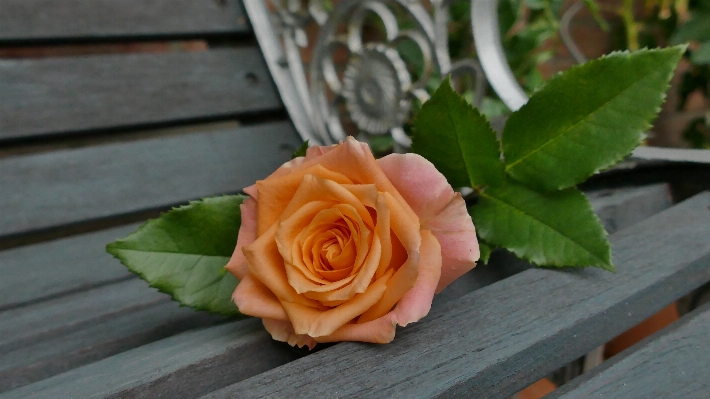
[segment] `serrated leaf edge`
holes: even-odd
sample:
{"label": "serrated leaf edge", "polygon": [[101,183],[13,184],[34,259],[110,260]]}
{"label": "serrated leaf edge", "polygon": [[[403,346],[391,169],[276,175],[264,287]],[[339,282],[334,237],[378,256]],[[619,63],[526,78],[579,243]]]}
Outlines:
{"label": "serrated leaf edge", "polygon": [[[237,308],[236,313],[228,313],[216,311],[202,306],[198,306],[188,305],[182,302],[176,295],[174,291],[165,290],[159,286],[147,280],[143,273],[133,268],[120,253],[120,251],[132,251],[148,253],[159,253],[180,254],[193,255],[193,256],[229,258],[222,256],[163,251],[151,251],[135,250],[127,248],[123,248],[119,246],[125,239],[124,237],[106,245],[106,251],[119,261],[133,273],[139,276],[143,281],[147,282],[150,287],[168,295],[182,307],[188,307],[197,310],[220,315],[234,317],[241,317],[245,316]],[[205,198],[198,200],[191,200],[188,204],[175,207],[166,212],[162,212],[159,217],[147,221],[140,226],[137,230],[130,234],[126,238],[136,234],[154,223],[157,223],[160,218],[172,212],[180,212],[189,210],[196,206],[202,206],[206,200],[229,197],[238,197],[244,199],[248,198],[248,196],[240,194],[234,195],[223,195]]]}
{"label": "serrated leaf edge", "polygon": [[[532,262],[539,266],[570,267],[581,267],[592,266],[611,271],[615,271],[613,264],[611,261],[611,249],[610,245],[607,245],[607,253],[609,260],[608,262],[599,258],[594,254],[582,245],[571,239],[561,232],[549,225],[531,215],[504,201],[486,194],[483,191],[480,195],[488,199],[496,201],[504,204],[515,211],[527,217],[536,221],[557,233],[567,241],[573,244],[584,251],[590,254],[594,258],[601,261],[601,264],[587,265],[573,265],[555,262],[547,263],[541,265],[533,261],[530,257],[526,257],[524,253],[522,253],[520,249],[509,248],[503,245],[500,246],[511,251],[521,258]],[[602,226],[601,221],[597,215],[589,207],[590,211],[594,220],[601,226]],[[603,227],[601,228],[605,238],[609,235]],[[589,205],[588,199],[587,204]]]}
{"label": "serrated leaf edge", "polygon": [[[563,136],[568,132],[591,116],[593,114],[588,114],[542,145],[513,162],[509,164],[505,164],[505,172],[516,180],[527,185],[533,183],[520,180],[508,173],[513,167],[544,148]],[[574,66],[566,71],[558,72],[547,84],[560,77],[565,73],[585,66],[594,63],[600,62],[605,59],[623,56],[627,57],[642,52],[661,51],[668,50],[668,48],[650,50],[646,48],[634,52],[624,51],[616,51],[608,54],[584,64]],[[616,164],[627,157],[639,143],[642,143],[646,133],[642,131],[642,133],[639,137],[638,144],[632,148],[631,151],[614,158],[598,167],[590,176]],[[667,92],[670,87],[670,81],[674,73],[673,69],[666,78],[668,82],[661,96],[661,105],[664,103],[667,97]],[[554,190],[561,190],[575,186],[576,182],[565,185],[558,185]],[[635,81],[620,93],[623,93],[643,81],[644,77]],[[597,110],[601,109],[609,104],[614,98],[598,107]],[[653,113],[657,115],[660,111],[662,106],[657,106]],[[687,45],[681,45],[670,48],[687,48]],[[649,122],[643,130],[650,128],[652,125]],[[678,56],[678,58],[682,57],[683,51]],[[547,191],[555,191],[553,190],[544,190]]]}
{"label": "serrated leaf edge", "polygon": [[[465,107],[466,107],[472,111],[483,120],[486,128],[493,133],[494,139],[496,134],[486,116],[481,113],[478,109],[470,104],[459,94],[451,86],[450,76],[449,74],[441,84],[437,90],[449,90],[455,94],[455,98]],[[473,177],[469,175],[469,163],[467,162],[467,158],[463,152],[461,144],[461,137],[458,130],[454,129],[458,145],[459,154],[463,160],[465,167],[465,172],[468,177],[469,182],[473,188],[482,186],[484,184],[477,184],[473,181]],[[447,117],[453,127],[457,125],[451,117],[451,113],[447,113]],[[499,147],[498,153],[501,154],[501,144],[499,140],[495,139]],[[414,126],[417,126],[416,119],[420,116],[417,114],[414,122]],[[411,148],[414,150],[414,143]]]}

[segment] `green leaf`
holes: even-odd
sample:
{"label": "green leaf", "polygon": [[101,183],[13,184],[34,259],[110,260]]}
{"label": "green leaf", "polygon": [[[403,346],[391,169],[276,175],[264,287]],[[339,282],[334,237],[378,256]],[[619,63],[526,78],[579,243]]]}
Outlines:
{"label": "green leaf", "polygon": [[515,179],[532,187],[544,190],[556,190],[571,187],[583,181],[591,175],[620,161],[641,143],[650,124],[659,111],[675,67],[685,50],[684,45],[672,48],[615,53],[570,69],[551,79],[519,110],[511,115],[504,129],[502,138],[506,172]]}
{"label": "green leaf", "polygon": [[488,264],[493,248],[487,244],[479,240],[479,245],[480,255],[479,262],[480,262],[484,264]]}
{"label": "green leaf", "polygon": [[691,57],[692,62],[698,65],[710,64],[710,41],[702,43],[698,49],[694,51]]}
{"label": "green leaf", "polygon": [[447,78],[427,102],[423,105],[414,122],[414,130],[412,150],[432,162],[453,187],[475,187],[480,185],[495,184],[501,180],[503,175],[503,165],[500,159],[500,146],[495,134],[487,120],[473,107],[466,102],[451,86],[449,77]]}
{"label": "green leaf", "polygon": [[294,159],[298,157],[304,157],[306,154],[307,150],[309,147],[309,140],[306,140],[293,154],[291,158],[292,159]]}
{"label": "green leaf", "polygon": [[189,205],[174,209],[143,225],[134,233],[107,246],[107,251],[117,258],[132,271],[148,282],[152,286],[165,293],[186,306],[224,315],[239,315],[238,309],[230,299],[239,281],[224,268],[234,251],[241,222],[240,205],[247,196],[240,195],[209,198],[193,202]]}
{"label": "green leaf", "polygon": [[594,266],[613,271],[610,246],[606,238],[606,233],[584,194],[574,188],[561,191],[540,193],[511,180],[506,180],[504,184],[498,187],[490,187],[480,194],[479,202],[469,209],[478,234],[488,243],[506,248],[521,258],[542,266]]}

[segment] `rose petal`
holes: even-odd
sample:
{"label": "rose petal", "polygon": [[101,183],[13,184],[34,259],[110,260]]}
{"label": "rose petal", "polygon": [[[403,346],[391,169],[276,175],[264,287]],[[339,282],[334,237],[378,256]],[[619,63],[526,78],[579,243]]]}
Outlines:
{"label": "rose petal", "polygon": [[422,225],[434,217],[450,202],[454,192],[444,176],[437,170],[433,164],[418,154],[410,153],[406,154],[391,154],[376,161],[386,176],[419,218]]}
{"label": "rose petal", "polygon": [[337,307],[324,311],[320,311],[314,308],[295,303],[281,301],[282,305],[293,325],[294,331],[298,334],[306,334],[312,337],[317,337],[329,335],[359,315],[379,301],[387,288],[387,283],[392,275],[392,270],[369,286],[364,293],[356,295],[348,301]]}
{"label": "rose petal", "polygon": [[455,280],[475,267],[480,255],[475,228],[466,208],[465,202],[458,192],[453,199],[438,215],[423,226],[431,231],[438,240],[441,246],[442,260],[442,272],[437,290],[437,294]]}
{"label": "rose petal", "polygon": [[311,337],[307,335],[303,335],[295,334],[291,323],[287,321],[268,319],[263,319],[262,322],[265,328],[271,335],[274,340],[287,343],[292,346],[300,346],[298,347],[308,346],[311,351],[314,348],[317,342]]}
{"label": "rose petal", "polygon": [[333,150],[338,146],[336,145],[332,145],[330,146],[313,146],[308,148],[305,157],[305,161],[309,161],[317,158],[324,154]]}
{"label": "rose petal", "polygon": [[273,223],[277,222],[287,207],[292,201],[305,176],[312,175],[338,183],[343,184],[352,184],[352,181],[342,174],[327,169],[320,165],[313,165],[306,168],[301,168],[308,163],[305,163],[298,167],[292,168],[291,173],[283,176],[257,181],[256,186],[260,198],[268,198],[268,201],[260,201],[257,210],[257,234],[260,235],[269,228]]}
{"label": "rose petal", "polygon": [[241,224],[235,249],[231,258],[225,267],[236,277],[240,280],[248,273],[247,261],[242,252],[242,248],[254,242],[256,238],[257,210],[257,204],[255,200],[251,198],[247,198],[240,206],[241,214]]}
{"label": "rose petal", "polygon": [[319,306],[318,302],[310,300],[298,294],[288,282],[284,267],[284,263],[283,259],[278,251],[274,236],[278,225],[274,224],[269,230],[255,240],[251,245],[244,247],[243,252],[247,260],[249,270],[249,274],[262,283],[281,301],[295,302],[318,308]]}
{"label": "rose petal", "polygon": [[389,312],[402,297],[410,290],[414,287],[417,280],[420,261],[420,253],[422,242],[422,237],[419,231],[419,224],[407,219],[401,210],[397,208],[396,200],[386,192],[384,196],[391,211],[391,226],[392,230],[397,236],[406,249],[408,258],[405,262],[394,274],[392,278],[388,283],[387,290],[382,299],[359,318],[365,322],[373,320]]}
{"label": "rose petal", "polygon": [[414,211],[420,218],[422,229],[428,229],[435,235],[441,245],[442,257],[442,273],[437,292],[439,292],[453,281],[473,268],[480,255],[474,226],[463,199],[459,193],[455,193],[444,177],[431,162],[416,154],[392,154],[377,160],[383,171]]}
{"label": "rose petal", "polygon": [[[379,192],[387,192],[394,196],[413,219],[417,217],[378,165],[367,144],[359,142],[350,136],[346,141],[339,145],[318,150],[323,154],[309,158],[307,154],[306,161],[299,165],[289,169],[291,174],[299,173],[316,165],[320,165],[327,170],[347,176],[354,184],[375,184]],[[320,177],[328,178],[317,173],[312,173]],[[273,180],[269,178],[265,180]]]}
{"label": "rose petal", "polygon": [[396,316],[391,312],[386,315],[375,320],[360,324],[346,324],[331,334],[324,336],[315,338],[316,342],[322,343],[348,341],[352,341],[374,343],[382,344],[391,342],[394,339],[397,325]]}
{"label": "rose petal", "polygon": [[243,314],[261,318],[266,318],[282,320],[288,320],[286,313],[278,300],[270,290],[260,282],[252,277],[249,273],[240,281],[231,298]]}
{"label": "rose petal", "polygon": [[422,231],[422,250],[421,265],[416,284],[399,302],[394,310],[376,319],[362,323],[351,323],[343,326],[329,335],[315,338],[316,341],[321,343],[347,341],[354,341],[374,343],[390,343],[394,338],[397,325],[404,326],[410,323],[418,321],[429,313],[441,268],[441,260],[438,242],[434,236],[429,231]]}
{"label": "rose petal", "polygon": [[[372,225],[373,223],[370,215],[366,208],[356,195],[347,189],[351,185],[344,185],[327,177],[323,178],[315,174],[308,174],[303,176],[296,191],[287,205],[280,210],[281,214],[279,218],[282,222],[297,212],[307,204],[314,201],[331,201],[335,203],[347,204],[355,208],[362,219]],[[376,198],[377,193],[374,185],[369,185],[370,190]]]}
{"label": "rose petal", "polygon": [[422,230],[422,239],[421,254],[419,268],[419,273],[414,287],[406,293],[398,303],[394,311],[397,317],[397,321],[400,326],[405,326],[410,323],[418,321],[429,313],[434,295],[442,273],[442,261],[441,248],[437,239],[430,231]]}

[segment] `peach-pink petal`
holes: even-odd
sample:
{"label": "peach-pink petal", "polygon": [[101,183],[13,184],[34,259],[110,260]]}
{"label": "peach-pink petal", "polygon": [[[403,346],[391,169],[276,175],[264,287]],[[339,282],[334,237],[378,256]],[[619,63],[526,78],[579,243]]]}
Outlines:
{"label": "peach-pink petal", "polygon": [[307,335],[296,334],[290,322],[286,321],[270,319],[264,318],[262,322],[265,328],[271,335],[274,340],[287,343],[292,346],[297,346],[302,347],[307,345],[311,351],[316,346],[317,342],[311,337]]}
{"label": "peach-pink petal", "polygon": [[391,154],[376,161],[386,176],[419,218],[422,224],[436,216],[450,201],[454,191],[443,175],[437,170],[433,164],[418,154],[410,153],[406,154]]}
{"label": "peach-pink petal", "polygon": [[475,228],[465,206],[465,202],[457,192],[448,205],[434,218],[421,227],[430,230],[438,240],[441,246],[442,262],[442,271],[436,293],[438,293],[455,280],[475,267],[480,255]]}
{"label": "peach-pink petal", "polygon": [[336,145],[329,146],[313,146],[308,148],[305,157],[305,161],[309,161],[313,159],[317,158],[326,153],[331,151],[336,148]]}
{"label": "peach-pink petal", "polygon": [[256,184],[254,184],[252,185],[247,187],[242,190],[248,195],[255,200],[259,199],[258,198],[258,193]]}
{"label": "peach-pink petal", "polygon": [[400,300],[394,310],[399,326],[405,326],[410,323],[418,321],[429,313],[434,295],[438,285],[442,271],[442,259],[441,248],[437,239],[429,230],[422,230],[422,241],[419,273],[414,287],[405,294]]}
{"label": "peach-pink petal", "polygon": [[[305,157],[297,157],[281,165],[277,170],[272,173],[269,177],[277,177],[285,175],[290,173],[292,168],[299,166],[304,163],[308,159]],[[243,189],[243,191],[254,199],[258,199],[258,194],[257,189],[255,184],[254,184]]]}
{"label": "peach-pink petal", "polygon": [[420,218],[421,228],[430,230],[439,241],[442,253],[442,275],[436,292],[439,292],[453,281],[470,270],[475,266],[480,254],[474,226],[470,216],[467,211],[465,202],[459,193],[455,193],[444,177],[431,162],[416,154],[392,154],[378,160],[379,165],[395,187]]}
{"label": "peach-pink petal", "polygon": [[287,314],[274,294],[264,285],[249,274],[247,274],[240,282],[232,295],[232,299],[239,309],[239,311],[243,314],[261,318],[266,318],[282,320],[288,320]]}
{"label": "peach-pink petal", "polygon": [[348,341],[354,341],[383,344],[391,342],[395,336],[397,322],[395,314],[391,312],[384,316],[368,322],[359,324],[346,324],[331,334],[315,338],[316,342],[322,343]]}
{"label": "peach-pink petal", "polygon": [[231,258],[225,267],[236,277],[240,280],[248,273],[247,261],[242,251],[242,248],[249,245],[255,241],[257,232],[257,203],[253,198],[248,198],[240,205],[241,215],[241,224],[235,249]]}
{"label": "peach-pink petal", "polygon": [[295,173],[314,166],[319,165],[331,171],[343,174],[356,184],[375,184],[379,192],[387,192],[394,196],[402,206],[405,212],[410,213],[412,218],[416,216],[378,165],[368,145],[357,141],[349,136],[344,142],[336,146],[328,147],[318,151],[323,153],[319,156],[314,156],[301,164],[290,169],[290,173]]}
{"label": "peach-pink petal", "polygon": [[419,274],[415,286],[399,301],[394,310],[377,319],[361,323],[346,324],[329,335],[314,338],[319,343],[346,341],[354,341],[374,343],[390,343],[394,338],[397,325],[404,326],[420,320],[429,313],[441,270],[441,259],[438,242],[430,231],[422,231],[422,256],[420,260]]}

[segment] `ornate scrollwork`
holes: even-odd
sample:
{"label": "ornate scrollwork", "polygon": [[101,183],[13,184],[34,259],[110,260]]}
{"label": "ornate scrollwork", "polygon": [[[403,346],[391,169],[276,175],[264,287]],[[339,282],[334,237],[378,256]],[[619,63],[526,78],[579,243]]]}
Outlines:
{"label": "ornate scrollwork", "polygon": [[[244,2],[277,85],[300,134],[306,139],[326,143],[342,140],[348,135],[358,134],[361,140],[374,135],[391,134],[398,150],[405,150],[412,144],[406,130],[414,105],[428,100],[430,83],[450,73],[455,81],[465,76],[473,83],[475,104],[479,105],[486,88],[486,77],[478,60],[471,58],[451,60],[448,47],[449,8],[453,0],[349,0],[335,1],[313,0],[268,0],[266,5],[261,1]],[[402,52],[408,48],[408,56]]]}

